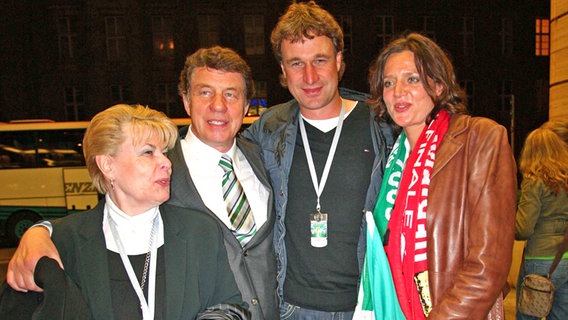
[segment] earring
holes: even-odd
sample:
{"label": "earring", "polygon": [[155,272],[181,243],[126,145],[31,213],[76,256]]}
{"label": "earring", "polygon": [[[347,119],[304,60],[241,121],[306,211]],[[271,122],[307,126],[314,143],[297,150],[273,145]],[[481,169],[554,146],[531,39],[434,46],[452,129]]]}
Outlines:
{"label": "earring", "polygon": [[112,178],[110,181],[110,185],[113,191],[115,190],[114,181]]}

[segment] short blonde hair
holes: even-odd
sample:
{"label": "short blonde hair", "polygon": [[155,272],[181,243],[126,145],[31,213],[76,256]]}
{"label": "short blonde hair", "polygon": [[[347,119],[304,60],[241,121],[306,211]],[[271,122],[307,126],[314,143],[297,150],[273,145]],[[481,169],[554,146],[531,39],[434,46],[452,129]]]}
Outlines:
{"label": "short blonde hair", "polygon": [[135,145],[146,139],[156,136],[170,149],[174,147],[176,141],[178,136],[177,127],[164,113],[141,105],[135,105],[119,104],[108,108],[94,116],[86,130],[83,142],[83,153],[86,161],[86,165],[94,186],[99,192],[104,194],[109,190],[110,182],[106,180],[102,172],[97,165],[96,160],[96,155],[116,155],[121,145],[126,140],[125,128],[129,125],[131,136]]}

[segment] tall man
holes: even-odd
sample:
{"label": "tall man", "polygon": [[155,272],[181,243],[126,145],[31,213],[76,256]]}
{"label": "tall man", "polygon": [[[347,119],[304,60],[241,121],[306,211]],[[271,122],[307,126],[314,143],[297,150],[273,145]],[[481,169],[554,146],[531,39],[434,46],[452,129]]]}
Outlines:
{"label": "tall man", "polygon": [[330,13],[311,1],[307,3],[293,3],[280,19],[271,36],[272,48],[281,68],[281,82],[295,98],[287,103],[271,107],[243,133],[243,137],[261,146],[265,165],[269,172],[274,190],[276,211],[275,244],[278,263],[278,292],[281,299],[281,317],[288,319],[351,319],[357,300],[357,288],[365,251],[365,226],[364,212],[373,210],[382,179],[383,169],[393,142],[392,127],[377,121],[374,112],[364,103],[368,96],[357,92],[337,88],[344,70],[342,30]]}
{"label": "tall man", "polygon": [[[240,291],[252,314],[252,319],[261,320],[279,319],[276,289],[276,263],[273,244],[274,207],[272,190],[260,156],[260,149],[250,142],[236,138],[254,93],[254,86],[250,68],[238,54],[229,48],[213,47],[206,49],[200,49],[188,57],[180,76],[179,90],[186,111],[192,119],[192,125],[181,130],[176,147],[167,154],[172,163],[171,192],[169,203],[206,212],[215,217],[223,227],[224,238],[231,268]],[[37,261],[43,254],[60,260],[44,228],[31,228],[24,236],[9,265],[7,277],[8,283],[16,290],[39,290],[33,281],[33,272]],[[224,194],[233,195],[240,201],[239,210],[228,209]],[[225,173],[228,163],[231,167],[230,173]],[[223,179],[231,182],[223,185]],[[237,187],[227,190],[229,185]]]}

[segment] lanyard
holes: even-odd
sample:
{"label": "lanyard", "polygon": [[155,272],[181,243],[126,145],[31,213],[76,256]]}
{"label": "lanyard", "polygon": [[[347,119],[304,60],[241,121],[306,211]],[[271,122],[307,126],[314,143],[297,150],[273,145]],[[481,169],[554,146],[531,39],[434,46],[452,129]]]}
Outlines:
{"label": "lanyard", "polygon": [[320,182],[318,184],[317,176],[306,132],[304,123],[302,117],[299,118],[300,125],[300,129],[305,151],[312,182],[317,196],[316,210],[319,214],[321,208],[320,203],[320,198],[326,183],[337,146],[341,132],[346,108],[342,98],[342,107],[338,118],[338,122],[326,162]]}
{"label": "lanyard", "polygon": [[156,271],[157,253],[157,241],[154,239],[157,235],[159,228],[159,218],[158,207],[156,207],[156,214],[153,223],[150,239],[150,272],[148,282],[148,302],[147,302],[129,259],[122,243],[117,228],[116,223],[112,218],[110,214],[110,208],[107,208],[107,213],[109,224],[114,240],[119,251],[120,256],[127,273],[132,286],[138,296],[143,315],[143,320],[149,320],[154,318],[155,302]]}

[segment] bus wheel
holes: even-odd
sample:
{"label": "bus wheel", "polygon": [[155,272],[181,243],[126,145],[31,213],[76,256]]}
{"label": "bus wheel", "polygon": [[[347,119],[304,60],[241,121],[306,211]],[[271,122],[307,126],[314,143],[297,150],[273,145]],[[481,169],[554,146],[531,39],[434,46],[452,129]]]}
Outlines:
{"label": "bus wheel", "polygon": [[17,245],[26,230],[36,222],[41,220],[41,216],[34,212],[25,210],[13,213],[8,219],[6,223],[6,235],[9,242],[13,245]]}

